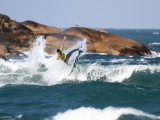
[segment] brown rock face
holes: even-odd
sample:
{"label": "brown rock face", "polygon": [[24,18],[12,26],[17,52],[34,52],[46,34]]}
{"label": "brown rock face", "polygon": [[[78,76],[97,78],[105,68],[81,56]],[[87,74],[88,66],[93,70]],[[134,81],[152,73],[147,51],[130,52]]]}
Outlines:
{"label": "brown rock face", "polygon": [[33,21],[24,21],[26,22],[22,22],[20,23],[29,29],[35,34],[39,34],[52,33],[58,33],[62,31],[62,30],[59,29],[55,27],[50,27],[45,25],[39,24]]}
{"label": "brown rock face", "polygon": [[0,56],[4,56],[2,55],[6,54],[7,50],[5,46],[0,44]]}
{"label": "brown rock face", "polygon": [[133,56],[137,55],[144,56],[146,54],[151,54],[150,49],[141,44],[140,43],[133,40],[116,35],[106,32],[99,30],[95,30],[87,28],[74,27],[69,29],[63,32],[66,34],[75,35],[84,39],[87,39],[88,47],[88,52],[105,53],[116,55],[127,56]]}
{"label": "brown rock face", "polygon": [[32,33],[32,31],[23,25],[13,20],[9,20],[11,19],[7,16],[0,14],[0,33],[5,33],[20,34],[27,34],[25,33],[29,34],[27,33]]}
{"label": "brown rock face", "polygon": [[87,28],[77,27],[70,28],[64,31],[59,29],[55,27],[51,27],[37,23],[33,21],[17,22],[15,20],[11,20],[8,16],[0,14],[0,47],[1,51],[0,52],[0,56],[17,55],[21,53],[30,49],[30,41],[37,35],[43,34],[45,36],[46,40],[46,46],[45,51],[49,53],[50,54],[54,54],[56,48],[60,48],[58,47],[61,46],[64,36],[67,36],[67,40],[65,44],[66,49],[67,48],[71,46],[80,40],[86,39],[87,41],[88,48],[88,52],[93,53],[106,53],[116,55],[129,56],[133,56],[138,55],[143,56],[146,54],[151,54],[150,49],[139,43],[133,40],[119,36],[112,34],[102,30],[95,30]]}

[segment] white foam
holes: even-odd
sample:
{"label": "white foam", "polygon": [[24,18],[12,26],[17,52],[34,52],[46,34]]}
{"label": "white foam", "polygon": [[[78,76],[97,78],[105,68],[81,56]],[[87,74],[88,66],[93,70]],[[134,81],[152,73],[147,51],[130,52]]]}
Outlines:
{"label": "white foam", "polygon": [[21,114],[20,115],[10,116],[4,115],[6,116],[1,116],[0,119],[7,120],[11,120],[20,119],[24,116]]}
{"label": "white foam", "polygon": [[[68,75],[70,70],[71,70],[71,66],[69,66],[63,62],[61,61],[56,60],[55,55],[50,56],[50,58],[46,58],[45,56],[48,55],[44,52],[45,44],[45,40],[43,36],[38,36],[36,39],[32,49],[29,51],[24,53],[29,56],[28,57],[22,61],[17,59],[10,59],[9,61],[5,61],[1,59],[0,60],[0,86],[3,86],[7,84],[27,84],[46,85],[51,85],[63,82],[65,77]],[[82,46],[83,51],[84,51],[82,55],[85,54],[86,50],[86,41],[83,41],[79,42],[74,46],[68,50],[65,51],[66,53],[71,50],[75,48],[78,48],[81,44]],[[43,68],[45,68],[45,70],[40,70]],[[72,58],[74,58],[73,55]],[[70,63],[72,60],[71,58],[71,60]],[[45,67],[40,67],[43,66]]]}
{"label": "white foam", "polygon": [[160,57],[160,53],[155,51],[151,51],[151,55],[147,55],[143,57],[145,58],[156,58]]}
{"label": "white foam", "polygon": [[106,53],[88,53],[86,54],[97,55],[109,55]]}
{"label": "white foam", "polygon": [[110,82],[122,82],[127,79],[131,77],[133,73],[140,72],[144,72],[149,71],[151,75],[152,74],[156,71],[156,72],[160,72],[160,65],[129,65],[125,64],[119,65],[111,65],[105,66],[95,63],[91,64],[85,65],[79,65],[78,67],[69,78],[69,79],[81,81],[88,81],[93,80],[91,81],[102,79],[100,78],[105,78],[105,81]]}
{"label": "white foam", "polygon": [[16,115],[15,118],[20,119],[23,117],[23,114],[19,114],[21,115]]}
{"label": "white foam", "polygon": [[6,72],[0,74],[1,78],[0,83],[0,85],[11,84],[28,84],[47,85],[53,85],[65,82],[72,80],[73,81],[94,81],[104,78],[104,81],[109,82],[122,82],[127,79],[131,77],[133,73],[144,72],[151,72],[147,74],[152,74],[155,72],[160,72],[160,65],[129,65],[125,64],[119,65],[112,65],[104,66],[97,63],[90,64],[84,65],[78,65],[77,67],[71,75],[69,77],[68,74],[70,73],[71,67],[61,61],[53,60],[55,59],[54,57],[46,60],[45,67],[46,65],[47,70],[42,72],[37,71],[34,69],[33,71],[29,71],[32,69],[27,69],[23,68],[21,72],[21,69],[17,70],[19,71],[4,73]]}
{"label": "white foam", "polygon": [[159,35],[160,33],[156,31],[152,33],[155,35]]}
{"label": "white foam", "polygon": [[[160,119],[160,116],[151,114],[144,112],[143,111],[128,107],[126,108],[107,107],[103,109],[98,109],[91,107],[81,107],[81,108],[70,110],[72,109],[65,111],[67,112],[61,113],[59,113],[51,118],[53,120],[118,120],[118,118],[119,118],[123,115],[133,115],[138,117],[140,116],[152,119]],[[46,120],[48,120],[47,118]]]}
{"label": "white foam", "polygon": [[133,59],[111,59],[110,62],[113,63],[126,62],[133,61]]}
{"label": "white foam", "polygon": [[33,81],[32,78],[36,76],[36,77],[41,73],[38,70],[40,66],[41,63],[42,65],[45,61],[45,55],[44,50],[43,50],[45,46],[45,42],[43,36],[38,36],[36,39],[36,41],[32,50],[28,52],[28,58],[23,60],[23,61],[16,60],[10,59],[9,61],[5,61],[1,60],[0,65],[1,66],[0,71],[0,83],[1,85],[12,84],[39,84],[42,82],[38,81]]}
{"label": "white foam", "polygon": [[155,46],[159,46],[160,44],[159,42],[152,42],[154,43],[149,43],[149,45]]}

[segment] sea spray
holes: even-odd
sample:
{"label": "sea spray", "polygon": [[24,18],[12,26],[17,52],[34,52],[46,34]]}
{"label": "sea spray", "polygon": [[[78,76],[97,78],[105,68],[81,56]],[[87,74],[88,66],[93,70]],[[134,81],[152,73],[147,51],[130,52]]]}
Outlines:
{"label": "sea spray", "polygon": [[[70,77],[68,76],[72,68],[72,63],[73,65],[74,60],[78,53],[76,52],[74,53],[73,53],[71,57],[69,59],[67,64],[62,61],[58,60],[58,62],[55,58],[55,55],[53,58],[51,64],[49,64],[46,66],[48,69],[44,74],[44,78],[48,83],[50,85],[66,82],[66,81],[70,80]],[[86,40],[82,40],[84,41],[79,41],[78,43],[66,50],[64,50],[65,54],[68,54],[68,52],[78,48],[82,50],[83,51],[81,55],[81,56],[85,55],[87,51]]]}
{"label": "sea spray", "polygon": [[46,46],[46,41],[43,36],[37,36],[37,37],[35,41],[32,45],[32,49],[28,52],[28,58],[26,59],[26,63],[30,63],[31,67],[33,64],[33,66],[38,63],[44,63],[46,59],[45,57],[46,53],[45,54],[44,49]]}
{"label": "sea spray", "polygon": [[[66,54],[67,54],[71,51],[78,48],[82,50],[83,52],[79,55],[82,56],[86,55],[87,51],[87,46],[86,39],[82,40],[84,41],[80,41],[78,42],[73,46],[64,51],[65,53]],[[75,51],[69,59],[69,62],[68,62],[71,66],[73,64],[74,60],[78,53],[76,52]]]}
{"label": "sea spray", "polygon": [[45,63],[46,59],[45,57],[46,53],[44,51],[45,44],[45,40],[44,40],[43,36],[37,36],[36,40],[35,41],[32,46],[33,48],[29,51],[25,53],[28,57],[23,59],[23,61],[18,59],[9,59],[9,61],[4,61],[0,63],[2,67],[1,68],[0,70],[1,74],[1,79],[0,83],[5,85],[6,84],[40,84],[38,85],[44,84],[42,73],[39,69],[41,69],[41,65]]}
{"label": "sea spray", "polygon": [[155,51],[151,51],[151,55],[147,55],[143,57],[145,58],[156,58],[160,57],[160,53]]}
{"label": "sea spray", "polygon": [[[45,57],[49,55],[43,50],[46,46],[46,41],[43,36],[37,36],[37,37],[32,45],[32,47],[30,51],[23,53],[25,54],[29,57],[22,59],[24,60],[14,59],[9,59],[9,61],[7,61],[1,60],[1,64],[0,62],[1,67],[0,71],[1,79],[0,83],[1,85],[12,84],[27,84],[46,85],[52,85],[56,84],[61,83],[65,80],[68,75],[71,69],[71,66],[67,64],[60,60],[56,60],[56,59],[55,55],[50,55],[47,57]],[[82,51],[83,49],[83,53],[82,55],[86,54],[87,49],[86,46],[86,40],[78,42],[76,45],[75,45],[68,49],[63,51],[67,54],[70,50],[72,50],[78,48],[81,46]],[[74,53],[69,60],[69,62],[71,65],[75,57],[76,53]]]}

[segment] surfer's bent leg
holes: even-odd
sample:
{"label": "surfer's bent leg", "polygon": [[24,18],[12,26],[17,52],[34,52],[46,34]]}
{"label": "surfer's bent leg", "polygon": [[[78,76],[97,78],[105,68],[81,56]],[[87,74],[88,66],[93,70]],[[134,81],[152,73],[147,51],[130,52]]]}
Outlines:
{"label": "surfer's bent leg", "polygon": [[75,51],[79,50],[79,48],[75,49],[71,51],[66,55],[66,60],[65,58],[64,62],[67,62],[70,57]]}

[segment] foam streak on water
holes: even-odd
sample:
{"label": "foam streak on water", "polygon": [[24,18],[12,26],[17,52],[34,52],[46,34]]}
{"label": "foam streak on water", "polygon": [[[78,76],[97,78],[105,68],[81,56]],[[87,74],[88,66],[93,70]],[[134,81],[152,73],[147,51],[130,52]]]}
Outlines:
{"label": "foam streak on water", "polygon": [[152,46],[156,45],[154,46],[159,46],[160,44],[159,42],[152,42],[154,43],[149,43],[149,45],[154,45]]}

